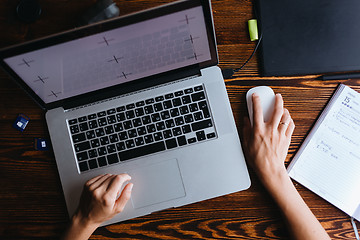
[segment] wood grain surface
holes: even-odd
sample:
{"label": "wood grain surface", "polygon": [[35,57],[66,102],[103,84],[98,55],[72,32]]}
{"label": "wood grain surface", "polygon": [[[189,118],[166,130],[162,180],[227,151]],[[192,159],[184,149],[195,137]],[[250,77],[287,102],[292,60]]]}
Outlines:
{"label": "wood grain surface", "polygon": [[[54,157],[52,151],[35,151],[33,145],[34,137],[49,138],[43,111],[1,70],[0,75],[0,230],[0,239],[57,239],[65,228],[69,218],[65,204]],[[250,169],[252,185],[248,190],[189,205],[160,212],[97,229],[90,239],[290,239],[289,235],[278,208]],[[253,86],[264,85],[271,86],[275,92],[283,94],[285,105],[289,110],[296,124],[296,128],[285,164],[288,164],[340,82],[348,85],[360,92],[360,80],[324,81],[315,80],[317,76],[273,77],[260,77],[257,55],[231,79],[225,81],[239,132],[242,128],[242,118],[246,115],[245,92]],[[18,20],[14,11],[18,1],[0,0],[0,48],[49,35],[73,28],[80,15],[96,2],[91,0],[38,0],[43,10],[40,18],[35,23],[27,24]],[[213,13],[221,68],[237,68],[250,56],[255,44],[249,40],[246,22],[253,17],[252,0],[213,0]],[[355,239],[349,217],[316,195],[294,182],[300,193],[323,226],[333,239]],[[159,0],[120,0],[116,1],[122,15],[162,4],[171,1]],[[30,123],[22,134],[11,127],[18,113],[23,113],[30,117]]]}

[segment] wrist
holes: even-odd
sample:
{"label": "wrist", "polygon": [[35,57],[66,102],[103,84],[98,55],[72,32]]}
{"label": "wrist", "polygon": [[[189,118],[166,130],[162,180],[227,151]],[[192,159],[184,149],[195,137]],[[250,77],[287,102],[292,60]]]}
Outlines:
{"label": "wrist", "polygon": [[91,235],[93,231],[95,231],[100,224],[92,221],[86,217],[82,215],[80,211],[77,211],[73,216],[71,220],[71,225],[72,225],[84,233],[90,233],[89,237]]}
{"label": "wrist", "polygon": [[277,168],[276,170],[270,171],[263,171],[261,174],[261,169],[258,173],[259,178],[264,186],[271,192],[274,190],[280,189],[279,188],[279,187],[285,184],[287,184],[291,181],[289,177],[285,167],[280,167],[282,168]]}

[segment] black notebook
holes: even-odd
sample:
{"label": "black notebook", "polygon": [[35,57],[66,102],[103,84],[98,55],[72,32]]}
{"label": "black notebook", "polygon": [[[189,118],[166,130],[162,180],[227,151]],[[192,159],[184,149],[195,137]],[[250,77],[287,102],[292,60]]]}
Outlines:
{"label": "black notebook", "polygon": [[265,76],[298,75],[346,71],[360,71],[360,1],[356,0],[300,0],[257,0],[257,7],[259,15],[260,28],[263,34],[260,53],[260,57],[262,73]]}

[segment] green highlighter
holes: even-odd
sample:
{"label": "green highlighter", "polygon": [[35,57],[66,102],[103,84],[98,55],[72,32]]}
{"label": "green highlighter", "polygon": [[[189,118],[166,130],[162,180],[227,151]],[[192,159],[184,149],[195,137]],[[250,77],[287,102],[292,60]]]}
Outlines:
{"label": "green highlighter", "polygon": [[258,40],[258,32],[257,21],[256,19],[252,19],[248,21],[248,25],[250,38],[251,41],[255,41]]}

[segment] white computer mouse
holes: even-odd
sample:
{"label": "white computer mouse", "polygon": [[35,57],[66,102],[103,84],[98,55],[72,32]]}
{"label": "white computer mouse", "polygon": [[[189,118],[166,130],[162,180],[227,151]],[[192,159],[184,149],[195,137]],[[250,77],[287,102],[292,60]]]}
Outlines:
{"label": "white computer mouse", "polygon": [[273,113],[274,109],[275,100],[275,96],[274,92],[270,87],[266,86],[260,86],[252,88],[246,93],[247,106],[251,125],[253,125],[253,111],[252,94],[256,92],[259,96],[261,100],[261,105],[263,110],[264,122],[265,122],[269,121]]}

